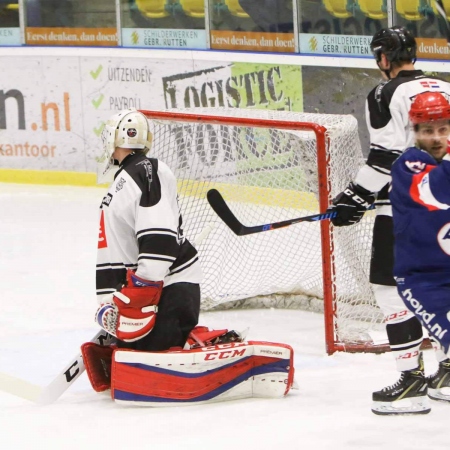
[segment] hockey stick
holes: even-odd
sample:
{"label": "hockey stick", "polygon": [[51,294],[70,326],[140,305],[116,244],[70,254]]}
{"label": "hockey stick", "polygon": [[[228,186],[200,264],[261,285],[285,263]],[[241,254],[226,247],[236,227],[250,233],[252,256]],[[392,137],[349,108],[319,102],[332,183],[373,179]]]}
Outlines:
{"label": "hockey stick", "polygon": [[[43,405],[52,403],[58,399],[85,370],[81,352],[79,352],[69,363],[55,378],[50,384],[45,387],[41,387],[22,379],[2,373],[0,373],[0,390],[33,402]],[[112,337],[106,332],[101,329],[94,337],[91,341],[101,345],[109,345]]]}
{"label": "hockey stick", "polygon": [[302,222],[312,222],[335,218],[337,216],[337,212],[328,212],[283,221],[260,225],[252,226],[246,226],[241,223],[232,212],[226,203],[219,191],[212,189],[207,192],[207,199],[212,208],[222,220],[236,235],[241,236],[272,230],[285,227]]}
{"label": "hockey stick", "polygon": [[445,25],[445,32],[448,45],[450,45],[450,25],[442,0],[434,0],[436,8],[439,14],[440,14],[444,21]]}

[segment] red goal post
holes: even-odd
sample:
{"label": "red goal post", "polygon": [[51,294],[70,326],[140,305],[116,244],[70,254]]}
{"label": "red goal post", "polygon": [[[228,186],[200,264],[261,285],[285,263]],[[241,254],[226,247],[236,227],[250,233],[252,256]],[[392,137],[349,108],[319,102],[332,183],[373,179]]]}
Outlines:
{"label": "red goal post", "polygon": [[220,191],[236,216],[246,225],[285,220],[326,211],[334,196],[346,186],[364,161],[359,142],[357,122],[354,116],[301,113],[280,111],[202,108],[180,111],[141,111],[148,119],[153,135],[151,155],[168,164],[177,177],[186,236],[191,240],[208,229],[208,234],[198,247],[205,278],[202,287],[202,309],[256,307],[270,307],[313,309],[324,313],[326,350],[330,354],[337,351],[358,352],[382,352],[387,350],[386,344],[374,344],[371,333],[382,329],[382,315],[375,302],[368,278],[373,213],[368,213],[361,223],[350,227],[334,228],[327,219],[317,223],[304,223],[265,233],[241,237],[235,236],[212,211],[205,198],[207,190],[214,188]]}

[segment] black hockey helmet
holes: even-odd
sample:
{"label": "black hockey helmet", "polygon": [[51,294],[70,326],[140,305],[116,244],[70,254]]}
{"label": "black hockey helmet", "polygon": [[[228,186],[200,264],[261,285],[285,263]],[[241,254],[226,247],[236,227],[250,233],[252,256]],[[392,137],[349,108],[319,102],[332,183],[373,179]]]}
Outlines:
{"label": "black hockey helmet", "polygon": [[381,54],[385,54],[385,55],[389,62],[411,61],[414,63],[416,60],[416,54],[417,46],[415,38],[409,30],[402,26],[394,26],[392,27],[382,29],[374,34],[370,46],[372,52],[378,63],[381,59]]}

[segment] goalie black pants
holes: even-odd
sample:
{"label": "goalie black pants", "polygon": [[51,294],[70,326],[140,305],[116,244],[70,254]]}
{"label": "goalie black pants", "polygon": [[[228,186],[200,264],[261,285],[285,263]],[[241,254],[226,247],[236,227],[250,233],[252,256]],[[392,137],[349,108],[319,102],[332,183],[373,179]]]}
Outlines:
{"label": "goalie black pants", "polygon": [[137,341],[133,342],[129,342],[117,341],[118,348],[127,348],[142,351],[162,351],[167,350],[172,347],[183,347],[192,329],[197,325],[200,311],[200,285],[192,283],[175,283],[164,288],[158,307],[158,312],[154,328],[148,335]]}

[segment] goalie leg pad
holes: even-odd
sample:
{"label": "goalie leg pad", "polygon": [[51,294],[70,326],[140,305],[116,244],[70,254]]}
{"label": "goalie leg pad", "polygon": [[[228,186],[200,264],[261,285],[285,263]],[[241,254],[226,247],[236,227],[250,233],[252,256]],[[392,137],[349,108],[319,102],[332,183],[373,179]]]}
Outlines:
{"label": "goalie leg pad", "polygon": [[97,392],[102,392],[111,388],[111,370],[112,356],[114,347],[110,346],[102,346],[92,342],[89,342],[82,345],[81,349],[83,360],[89,380],[93,388]]}
{"label": "goalie leg pad", "polygon": [[232,343],[172,352],[141,352],[124,349],[116,349],[113,354],[111,394],[113,399],[118,403],[148,406],[166,406],[207,403],[254,397],[279,398],[287,395],[293,383],[294,370],[293,365],[293,350],[289,345],[266,342],[251,341],[240,343]]}

